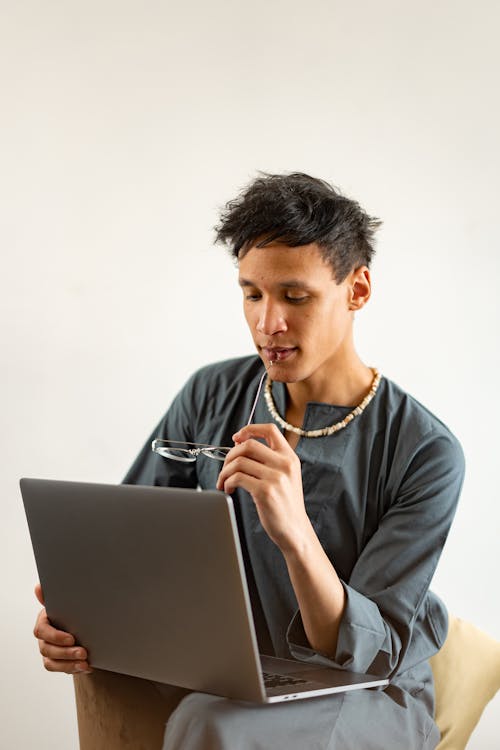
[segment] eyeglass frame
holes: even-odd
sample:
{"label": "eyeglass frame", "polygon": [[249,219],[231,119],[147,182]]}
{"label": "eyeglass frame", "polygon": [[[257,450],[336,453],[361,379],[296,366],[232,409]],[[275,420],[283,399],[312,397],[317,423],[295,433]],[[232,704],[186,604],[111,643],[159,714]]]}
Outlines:
{"label": "eyeglass frame", "polygon": [[[156,438],[152,441],[151,450],[166,459],[189,463],[196,461],[199,455],[204,455],[214,460],[224,461],[227,454],[232,448],[225,446],[219,446],[208,444],[195,443],[187,441],[181,441],[171,440],[164,438]],[[267,374],[267,370],[265,370],[260,379],[257,391],[247,423],[248,426],[252,421],[264,379]],[[161,443],[167,443],[174,444],[171,450],[177,450],[187,455],[179,456],[175,456],[169,453],[167,448],[162,448]],[[225,457],[212,455],[212,451],[221,451]],[[175,444],[181,446],[191,446],[175,448]]]}
{"label": "eyeglass frame", "polygon": [[[204,455],[212,459],[217,460],[224,461],[227,454],[231,449],[231,447],[218,446],[214,445],[188,442],[189,441],[177,441],[173,440],[156,438],[152,442],[152,451],[165,458],[185,462],[194,462],[199,455]],[[187,455],[172,455],[169,451],[169,447],[165,448],[160,444],[167,443],[171,445],[171,450],[179,451]],[[213,455],[213,452],[222,452],[224,456]]]}

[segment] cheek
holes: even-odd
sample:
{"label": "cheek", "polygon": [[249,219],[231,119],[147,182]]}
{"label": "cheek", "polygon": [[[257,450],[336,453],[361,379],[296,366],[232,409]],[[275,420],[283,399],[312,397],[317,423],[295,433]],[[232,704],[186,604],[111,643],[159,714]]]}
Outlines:
{"label": "cheek", "polygon": [[291,319],[289,319],[289,323],[296,331],[300,331],[301,336],[304,336],[307,340],[315,337],[321,329],[322,325],[321,317],[308,312],[304,312],[300,315],[296,315]]}
{"label": "cheek", "polygon": [[254,332],[256,327],[257,321],[257,317],[254,310],[250,309],[244,303],[243,308],[243,312],[246,323],[252,333]]}
{"label": "cheek", "polygon": [[312,317],[308,320],[304,322],[304,329],[307,339],[311,345],[317,348],[318,354],[322,354],[322,347],[330,345],[336,342],[341,336],[341,330],[344,328],[342,322],[333,315],[331,310],[325,310],[322,315]]}

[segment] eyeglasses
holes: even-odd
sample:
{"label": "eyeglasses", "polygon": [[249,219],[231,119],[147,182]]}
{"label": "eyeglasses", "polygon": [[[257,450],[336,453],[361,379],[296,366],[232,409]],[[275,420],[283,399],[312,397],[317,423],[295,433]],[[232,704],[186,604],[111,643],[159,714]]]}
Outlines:
{"label": "eyeglasses", "polygon": [[215,460],[224,461],[227,454],[232,448],[226,447],[186,442],[161,439],[155,439],[152,443],[152,450],[162,456],[171,459],[184,462],[194,462],[197,458],[201,454]]}
{"label": "eyeglasses", "polygon": [[[203,444],[157,438],[152,441],[152,451],[165,458],[183,462],[194,462],[200,454],[215,460],[224,461],[231,447],[226,447],[207,444]],[[259,382],[257,391],[247,423],[247,425],[251,423],[262,386],[267,371],[264,371]]]}

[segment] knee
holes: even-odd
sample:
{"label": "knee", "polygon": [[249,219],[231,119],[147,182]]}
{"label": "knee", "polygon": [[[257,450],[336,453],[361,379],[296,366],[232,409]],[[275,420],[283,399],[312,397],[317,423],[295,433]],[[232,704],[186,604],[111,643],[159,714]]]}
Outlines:
{"label": "knee", "polygon": [[196,750],[201,747],[205,750],[222,750],[237,748],[236,736],[238,736],[230,701],[219,697],[195,692],[188,695],[182,700],[167,722],[164,745],[162,750]]}

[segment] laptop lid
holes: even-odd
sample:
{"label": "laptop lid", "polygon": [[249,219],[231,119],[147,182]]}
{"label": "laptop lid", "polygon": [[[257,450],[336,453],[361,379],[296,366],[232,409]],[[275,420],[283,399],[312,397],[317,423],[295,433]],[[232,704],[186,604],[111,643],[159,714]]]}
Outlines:
{"label": "laptop lid", "polygon": [[[114,485],[34,479],[21,479],[21,490],[48,616],[55,626],[72,633],[88,650],[91,666],[197,690],[254,702],[291,700],[348,690],[385,685],[389,681],[376,677],[270,657],[259,657],[232,499],[220,492],[133,485]],[[261,661],[267,674],[265,689]]]}
{"label": "laptop lid", "polygon": [[49,620],[57,627],[69,631],[89,650],[90,663],[95,667],[244,700],[263,701],[265,693],[232,500],[221,492],[131,485],[112,485],[22,478],[20,485]]}

